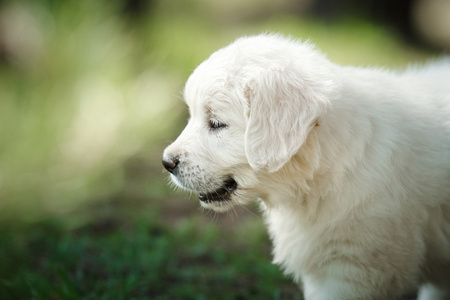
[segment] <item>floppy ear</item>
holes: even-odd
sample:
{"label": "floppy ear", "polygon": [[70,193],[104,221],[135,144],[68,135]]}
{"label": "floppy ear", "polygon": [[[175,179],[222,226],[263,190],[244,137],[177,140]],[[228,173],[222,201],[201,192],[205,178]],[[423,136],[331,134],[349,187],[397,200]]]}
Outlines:
{"label": "floppy ear", "polygon": [[329,103],[326,88],[322,89],[320,82],[316,82],[305,79],[294,70],[283,69],[285,70],[264,70],[261,75],[248,82],[244,92],[249,105],[248,121],[245,136],[245,147],[246,155],[250,165],[254,169],[266,168],[270,173],[278,170],[296,154],[305,141],[310,130],[316,125],[319,118],[324,114]]}

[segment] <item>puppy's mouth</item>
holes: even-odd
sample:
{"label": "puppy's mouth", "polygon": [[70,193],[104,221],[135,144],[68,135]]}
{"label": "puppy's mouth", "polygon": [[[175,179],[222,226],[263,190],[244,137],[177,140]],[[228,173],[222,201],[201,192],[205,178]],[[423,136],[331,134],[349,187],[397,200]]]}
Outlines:
{"label": "puppy's mouth", "polygon": [[231,179],[226,180],[222,186],[218,189],[214,191],[207,193],[200,193],[198,197],[199,197],[200,201],[207,203],[216,202],[229,201],[231,198],[232,193],[237,189],[237,183],[234,179],[230,178]]}

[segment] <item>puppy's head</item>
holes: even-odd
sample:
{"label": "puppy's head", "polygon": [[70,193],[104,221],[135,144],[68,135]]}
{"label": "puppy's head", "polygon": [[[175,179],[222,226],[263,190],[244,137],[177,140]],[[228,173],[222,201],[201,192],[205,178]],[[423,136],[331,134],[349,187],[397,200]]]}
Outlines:
{"label": "puppy's head", "polygon": [[259,36],[242,38],[215,53],[195,70],[188,80],[185,89],[184,95],[191,117],[186,127],[177,139],[164,151],[163,164],[170,173],[173,181],[179,186],[199,193],[202,206],[219,211],[227,210],[235,204],[244,204],[254,197],[265,197],[265,188],[261,183],[261,179],[275,173],[285,166],[301,148],[309,133],[324,115],[329,105],[329,98],[334,82],[331,63],[311,45],[274,35],[261,35]]}

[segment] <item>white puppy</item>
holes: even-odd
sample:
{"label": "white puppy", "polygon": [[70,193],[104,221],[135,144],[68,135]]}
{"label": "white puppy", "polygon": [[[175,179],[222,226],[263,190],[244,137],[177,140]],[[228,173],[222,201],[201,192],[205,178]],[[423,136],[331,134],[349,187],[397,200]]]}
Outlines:
{"label": "white puppy", "polygon": [[421,69],[411,69],[404,73],[340,66],[332,63],[309,43],[303,43],[276,35],[261,35],[240,39],[215,53],[195,70],[187,82],[184,95],[192,117],[176,141],[164,151],[163,163],[178,186],[199,192],[201,206],[218,211],[226,211],[234,205],[243,205],[256,198],[260,198],[274,247],[274,262],[282,266],[298,282],[302,282],[305,298],[309,300],[352,299],[395,299],[420,287],[419,299],[450,299],[450,60],[442,60]]}

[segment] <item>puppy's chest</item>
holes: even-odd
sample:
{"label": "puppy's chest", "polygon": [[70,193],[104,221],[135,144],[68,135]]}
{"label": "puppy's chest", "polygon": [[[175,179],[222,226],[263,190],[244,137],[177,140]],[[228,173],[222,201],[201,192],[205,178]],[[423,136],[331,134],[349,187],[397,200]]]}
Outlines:
{"label": "puppy's chest", "polygon": [[319,271],[328,258],[335,255],[339,252],[339,248],[334,243],[330,243],[328,230],[320,226],[308,226],[302,221],[300,217],[292,213],[286,212],[271,212],[266,215],[266,221],[273,245],[274,263],[281,265],[287,273],[293,274],[297,281],[302,275]]}

